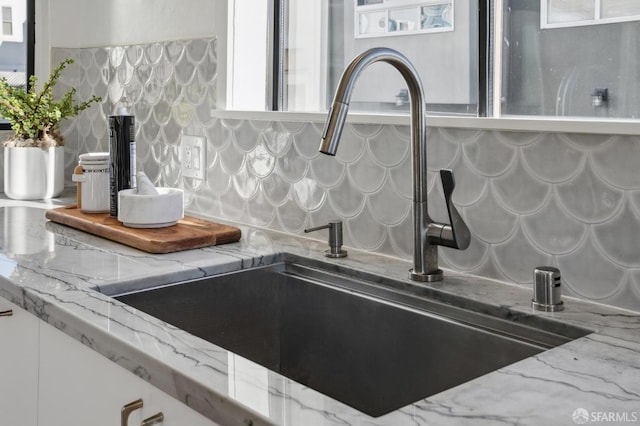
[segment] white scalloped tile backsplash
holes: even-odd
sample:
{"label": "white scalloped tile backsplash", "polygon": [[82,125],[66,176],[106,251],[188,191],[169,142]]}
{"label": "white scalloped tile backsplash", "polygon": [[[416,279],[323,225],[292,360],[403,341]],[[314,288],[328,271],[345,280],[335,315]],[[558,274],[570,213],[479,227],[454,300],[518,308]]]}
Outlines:
{"label": "white scalloped tile backsplash", "polygon": [[[338,217],[345,222],[345,245],[370,250],[410,260],[412,256],[411,161],[408,126],[347,124],[336,158],[317,153],[322,123],[218,119],[210,117],[216,101],[216,41],[204,39],[131,46],[53,50],[54,63],[70,56],[77,62],[64,74],[60,90],[75,86],[81,99],[95,93],[103,97],[102,107],[92,107],[63,128],[67,141],[67,177],[71,175],[80,153],[108,149],[106,120],[116,103],[125,96],[135,107],[138,163],[156,185],[186,188],[189,210],[295,234]],[[453,168],[457,184],[453,199],[469,225],[474,240],[466,251],[440,249],[440,265],[453,269],[530,286],[535,265],[556,265],[562,272],[566,294],[640,311],[640,204],[640,137],[491,131],[442,128],[428,128],[428,150],[430,213],[436,220],[447,221],[437,170]],[[207,136],[207,176],[204,184],[181,176],[180,133]]]}

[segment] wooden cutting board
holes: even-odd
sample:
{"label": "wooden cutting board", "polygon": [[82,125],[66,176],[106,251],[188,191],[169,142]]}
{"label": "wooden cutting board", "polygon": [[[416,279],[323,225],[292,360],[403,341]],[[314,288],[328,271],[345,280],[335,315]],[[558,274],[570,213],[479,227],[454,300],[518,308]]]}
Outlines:
{"label": "wooden cutting board", "polygon": [[151,253],[167,253],[221,244],[236,242],[241,238],[241,230],[235,227],[186,216],[175,225],[161,228],[128,228],[107,213],[95,213],[89,214],[81,212],[75,205],[47,210],[46,219],[62,224],[114,241]]}

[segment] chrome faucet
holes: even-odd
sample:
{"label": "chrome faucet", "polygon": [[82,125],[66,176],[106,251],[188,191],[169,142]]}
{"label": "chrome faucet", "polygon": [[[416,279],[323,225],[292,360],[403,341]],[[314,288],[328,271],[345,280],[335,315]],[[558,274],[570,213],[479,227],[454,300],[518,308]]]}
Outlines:
{"label": "chrome faucet", "polygon": [[470,232],[451,200],[455,184],[451,169],[440,171],[450,224],[436,223],[428,216],[427,199],[427,156],[424,91],[418,73],[406,57],[393,49],[385,48],[373,48],[357,56],[347,67],[343,73],[335,93],[333,103],[328,114],[322,136],[320,152],[335,156],[348,111],[349,103],[354,85],[361,71],[371,64],[377,62],[389,63],[399,71],[407,83],[410,97],[412,156],[413,191],[414,245],[414,256],[413,267],[408,274],[412,280],[427,282],[437,281],[443,279],[443,273],[438,267],[438,245],[464,250],[470,245]]}

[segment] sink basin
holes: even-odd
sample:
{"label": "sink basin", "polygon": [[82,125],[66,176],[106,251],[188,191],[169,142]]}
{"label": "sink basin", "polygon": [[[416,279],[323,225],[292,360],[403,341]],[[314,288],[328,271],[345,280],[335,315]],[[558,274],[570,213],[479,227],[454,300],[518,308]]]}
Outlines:
{"label": "sink basin", "polygon": [[291,262],[283,263],[115,296],[118,300],[303,384],[372,416],[377,417],[512,363],[587,334],[587,330],[564,328],[562,335],[400,291],[384,284]]}

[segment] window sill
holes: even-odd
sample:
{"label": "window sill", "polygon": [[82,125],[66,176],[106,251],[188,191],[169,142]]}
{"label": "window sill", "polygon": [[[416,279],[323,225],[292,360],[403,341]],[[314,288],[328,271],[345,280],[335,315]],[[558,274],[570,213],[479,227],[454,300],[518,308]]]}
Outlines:
{"label": "window sill", "polygon": [[[427,116],[426,122],[428,127],[459,128],[504,131],[531,132],[567,133],[596,134],[629,135],[640,135],[640,120],[598,120],[587,118],[581,118],[523,117],[482,118],[474,117]],[[270,121],[309,122],[325,123],[326,113],[252,111],[224,110],[212,110],[212,117],[224,119],[236,119]],[[347,118],[348,123],[363,124],[408,125],[410,120],[408,115],[368,114],[350,113]]]}

